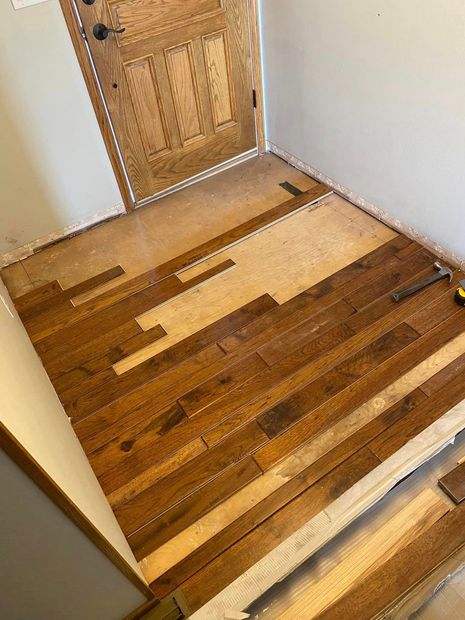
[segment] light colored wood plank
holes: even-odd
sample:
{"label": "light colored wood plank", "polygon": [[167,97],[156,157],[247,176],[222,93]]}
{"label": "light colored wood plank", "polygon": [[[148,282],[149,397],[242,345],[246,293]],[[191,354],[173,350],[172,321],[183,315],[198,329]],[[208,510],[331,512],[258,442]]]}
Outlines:
{"label": "light colored wood plank", "polygon": [[279,620],[305,620],[317,617],[319,613],[347,593],[354,584],[363,581],[365,576],[381,565],[432,525],[450,509],[449,505],[443,500],[439,494],[430,489],[426,489],[410,502],[398,513],[374,532],[367,532],[366,537],[361,539],[356,547],[343,558],[339,564],[301,593],[297,601],[279,616]]}
{"label": "light colored wood plank", "polygon": [[249,484],[231,498],[141,561],[141,567],[149,582],[153,581],[260,502],[336,446],[429,379],[465,351],[465,333],[452,341],[420,364],[330,429],[320,435],[265,473],[260,479]]}

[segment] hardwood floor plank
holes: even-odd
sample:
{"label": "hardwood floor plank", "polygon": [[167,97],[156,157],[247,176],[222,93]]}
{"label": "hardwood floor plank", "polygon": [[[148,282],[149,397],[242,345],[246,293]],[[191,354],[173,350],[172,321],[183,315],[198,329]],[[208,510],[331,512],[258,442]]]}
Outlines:
{"label": "hardwood floor plank", "polygon": [[[170,571],[174,566],[179,576],[183,566],[196,568],[202,558],[213,559],[203,550],[210,549],[214,558],[220,546],[216,537],[235,522],[241,520],[245,514],[305,470],[309,472],[318,460],[316,475],[324,475],[327,466],[331,468],[349,456],[352,450],[358,450],[384,430],[387,424],[392,424],[424,399],[423,391],[418,388],[465,351],[465,333],[462,333],[367,401],[362,395],[362,404],[325,431],[313,438],[283,460],[266,471],[260,479],[251,483],[217,508],[175,537],[144,560],[144,568],[151,576],[151,581]],[[376,417],[387,416],[376,422]],[[186,579],[193,573],[188,573],[182,580]],[[243,536],[237,527],[238,537]]]}
{"label": "hardwood floor plank", "polygon": [[254,377],[266,368],[266,364],[258,354],[253,354],[238,363],[228,368],[178,399],[179,404],[188,416],[193,416],[209,405],[215,402],[225,394],[233,393],[235,389]]}
{"label": "hardwood floor plank", "polygon": [[333,424],[346,415],[348,411],[359,406],[369,398],[426,359],[465,330],[465,314],[458,313],[447,321],[418,339],[382,364],[373,372],[365,376],[349,390],[341,393],[317,408],[312,410],[310,415],[304,417],[282,434],[278,436],[257,452],[254,456],[262,469],[266,470],[282,459],[284,454],[289,454],[305,442]]}
{"label": "hardwood floor plank", "polygon": [[113,509],[114,509],[127,502],[140,493],[154,484],[159,480],[208,449],[200,437],[185,446],[163,461],[157,463],[146,469],[140,474],[134,477],[125,485],[117,489],[106,497]]}
{"label": "hardwood floor plank", "polygon": [[363,349],[341,364],[337,366],[292,396],[282,401],[266,412],[260,415],[257,420],[270,439],[275,437],[303,417],[332,397],[369,373],[382,363],[416,340],[419,336],[413,329],[402,324]]}
{"label": "hardwood floor plank", "polygon": [[93,380],[97,384],[79,398],[70,403],[69,416],[76,418],[82,418],[120,398],[144,384],[153,380],[182,361],[206,348],[224,335],[236,329],[271,309],[277,303],[268,295],[264,295],[191,336],[156,355],[123,375],[117,376],[106,382],[105,389],[100,389],[100,383],[98,377]]}
{"label": "hardwood floor plank", "polygon": [[[99,357],[93,359],[72,369],[67,372],[51,378],[56,391],[63,398],[64,402],[69,402],[86,392],[87,387],[86,380],[109,368],[114,364],[127,356],[149,344],[163,338],[166,334],[165,330],[159,325],[145,332],[142,332],[115,346],[106,353]],[[75,391],[69,391],[74,387]]]}
{"label": "hardwood floor plank", "polygon": [[406,280],[410,279],[412,273],[416,273],[425,269],[434,263],[435,257],[430,253],[425,250],[422,250],[411,256],[406,263],[401,263],[397,269],[391,269],[375,280],[371,282],[368,288],[365,284],[345,297],[345,300],[355,308],[359,310],[378,300],[387,293],[385,292],[400,288]]}
{"label": "hardwood floor plank", "polygon": [[[421,334],[425,333],[456,313],[457,309],[457,305],[454,299],[454,295],[451,294],[451,290],[448,290],[431,304],[418,312],[406,321],[410,326]],[[458,283],[462,276],[461,272],[457,272],[454,277],[453,282],[450,288],[455,291],[454,283]]]}
{"label": "hardwood floor plank", "polygon": [[239,348],[242,352],[251,351],[268,342],[283,331],[295,326],[338,302],[351,290],[367,284],[387,271],[400,265],[400,261],[393,256],[399,246],[408,242],[404,237],[398,237],[319,283],[307,291],[283,304],[271,312],[219,342],[220,346],[227,352],[231,352]]}
{"label": "hardwood floor plank", "polygon": [[234,266],[234,262],[229,259],[185,283],[181,282],[177,276],[173,275],[136,293],[123,299],[109,307],[88,316],[82,309],[86,304],[73,308],[72,312],[65,313],[59,308],[54,312],[48,313],[46,320],[39,316],[29,322],[26,327],[30,337],[33,343],[45,340],[49,347],[53,347],[63,339],[78,342],[117,327],[123,323],[129,318],[133,318],[186,292]]}
{"label": "hardwood floor plank", "polygon": [[360,583],[355,586],[337,602],[318,616],[319,620],[339,620],[343,618],[372,618],[386,610],[397,601],[437,567],[465,544],[465,531],[463,527],[463,523],[465,516],[465,504],[461,504],[438,521],[425,533],[421,535],[368,576]]}
{"label": "hardwood floor plank", "polygon": [[306,320],[284,333],[258,349],[259,354],[270,367],[294,351],[308,345],[318,337],[325,327],[325,330],[337,325],[352,315],[355,311],[352,306],[343,301],[340,301],[314,316]]}
{"label": "hardwood floor plank", "polygon": [[64,311],[68,311],[69,307],[73,311],[74,305],[70,303],[73,298],[90,291],[121,276],[125,273],[122,267],[118,265],[77,284],[69,288],[58,292],[54,295],[50,296],[22,311],[20,315],[22,319],[26,324],[33,318],[41,315],[44,322],[46,322],[48,312],[59,307]]}
{"label": "hardwood floor plank", "polygon": [[416,407],[406,418],[395,423],[372,442],[369,445],[370,450],[382,461],[384,461],[397,451],[411,439],[415,437],[422,431],[450,410],[464,399],[463,388],[464,390],[464,380],[462,375],[446,384],[440,393],[432,394],[427,400]]}
{"label": "hardwood floor plank", "polygon": [[295,471],[293,477],[245,513],[242,517],[223,529],[196,550],[190,554],[157,580],[158,592],[165,595],[178,587],[204,566],[276,512],[281,509],[289,502],[341,465],[369,443],[374,438],[396,421],[404,418],[404,416],[427,397],[418,388],[396,403],[353,434],[335,446],[304,469]]}
{"label": "hardwood floor plank", "polygon": [[438,484],[449,496],[457,504],[459,504],[465,500],[465,463],[462,463],[440,479],[439,478]]}
{"label": "hardwood floor plank", "polygon": [[[198,609],[215,595],[303,525],[378,465],[379,461],[367,450],[362,450],[322,479],[318,484],[314,485],[245,536],[189,579],[181,585],[181,590],[193,612]],[[154,591],[158,595],[157,584],[152,584]]]}
{"label": "hardwood floor plank", "polygon": [[447,383],[459,376],[464,376],[465,370],[465,353],[453,361],[445,368],[436,374],[428,381],[422,385],[422,390],[426,395],[430,396],[444,389]]}
{"label": "hardwood floor plank", "polygon": [[20,317],[22,312],[35,305],[40,303],[46,299],[62,292],[63,290],[58,280],[53,280],[30,291],[14,299],[12,299]]}
{"label": "hardwood floor plank", "polygon": [[[328,194],[331,190],[325,186],[319,184],[297,197],[293,198],[218,236],[155,268],[120,285],[81,305],[77,312],[62,313],[54,319],[54,326],[38,334],[34,334],[34,341],[52,334],[58,330],[84,320],[92,315],[110,307],[119,302],[137,294],[171,276],[177,272],[237,242],[243,238],[259,231],[290,215],[297,210],[311,203]],[[58,338],[50,338],[47,346],[54,346]]]}
{"label": "hardwood floor plank", "polygon": [[128,538],[129,543],[137,559],[142,559],[159,547],[168,540],[184,529],[253,480],[259,477],[263,473],[252,458],[247,457],[226,470],[206,485],[193,493],[157,518],[151,521]]}
{"label": "hardwood floor plank", "polygon": [[75,431],[88,454],[93,452],[98,448],[102,448],[111,442],[117,441],[118,436],[129,431],[139,423],[155,415],[161,410],[175,401],[185,392],[186,386],[192,389],[206,380],[212,373],[211,367],[218,363],[220,368],[224,367],[224,354],[215,344],[189,359],[154,381],[120,400],[82,420],[78,421],[74,426]]}
{"label": "hardwood floor plank", "polygon": [[344,343],[353,333],[345,324],[341,324],[326,332],[303,347],[300,351],[285,358],[261,373],[255,380],[247,382],[233,393],[226,395],[204,410],[203,414],[213,418],[216,422],[216,426],[210,430],[206,428],[203,438],[210,447],[222,439],[237,428],[255,418],[266,409],[266,405],[269,400],[280,401],[288,392],[288,386],[292,384],[293,378],[300,369],[305,377],[312,376],[315,368],[320,368],[323,364],[319,362],[335,347]]}
{"label": "hardwood floor plank", "polygon": [[74,343],[62,342],[56,347],[49,349],[41,346],[41,343],[36,343],[35,347],[48,373],[52,376],[58,376],[74,368],[106,353],[117,344],[144,332],[134,319],[131,319],[116,328],[87,341],[78,344]]}
{"label": "hardwood floor plank", "polygon": [[115,514],[124,533],[130,535],[147,523],[151,521],[202,486],[206,484],[222,473],[226,469],[248,456],[253,450],[266,441],[266,436],[255,423],[251,424],[230,437],[222,444],[205,452],[165,477],[156,484],[135,497],[127,503],[115,510]]}

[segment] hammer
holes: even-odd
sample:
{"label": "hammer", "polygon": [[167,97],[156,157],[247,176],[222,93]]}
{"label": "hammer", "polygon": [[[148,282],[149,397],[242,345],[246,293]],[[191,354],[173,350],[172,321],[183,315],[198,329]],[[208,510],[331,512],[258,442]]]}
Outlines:
{"label": "hammer", "polygon": [[449,268],[442,265],[438,262],[435,262],[433,266],[437,273],[414,285],[400,292],[393,293],[392,296],[393,300],[397,302],[404,298],[413,294],[440,280],[447,278],[449,279],[449,285],[452,281],[453,277],[453,272]]}

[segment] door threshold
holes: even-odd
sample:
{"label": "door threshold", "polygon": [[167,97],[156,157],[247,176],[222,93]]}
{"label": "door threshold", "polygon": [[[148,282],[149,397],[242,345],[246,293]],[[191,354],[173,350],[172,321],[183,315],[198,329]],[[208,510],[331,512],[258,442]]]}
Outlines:
{"label": "door threshold", "polygon": [[134,207],[138,208],[147,205],[162,198],[187,187],[193,184],[201,181],[235,166],[244,162],[254,157],[258,156],[258,148],[254,146],[254,148],[233,158],[211,168],[157,193],[150,197],[142,200],[136,203]]}

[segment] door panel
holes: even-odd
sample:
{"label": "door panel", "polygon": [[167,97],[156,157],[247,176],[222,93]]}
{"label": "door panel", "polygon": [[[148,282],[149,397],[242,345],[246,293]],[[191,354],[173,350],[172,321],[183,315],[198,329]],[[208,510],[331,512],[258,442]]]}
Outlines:
{"label": "door panel", "polygon": [[[256,146],[247,8],[247,0],[96,0],[91,6],[76,0],[123,157],[134,192],[139,201],[246,151]],[[122,34],[110,34],[104,41],[97,40],[92,33],[95,23],[103,23],[110,27],[127,29]]]}

